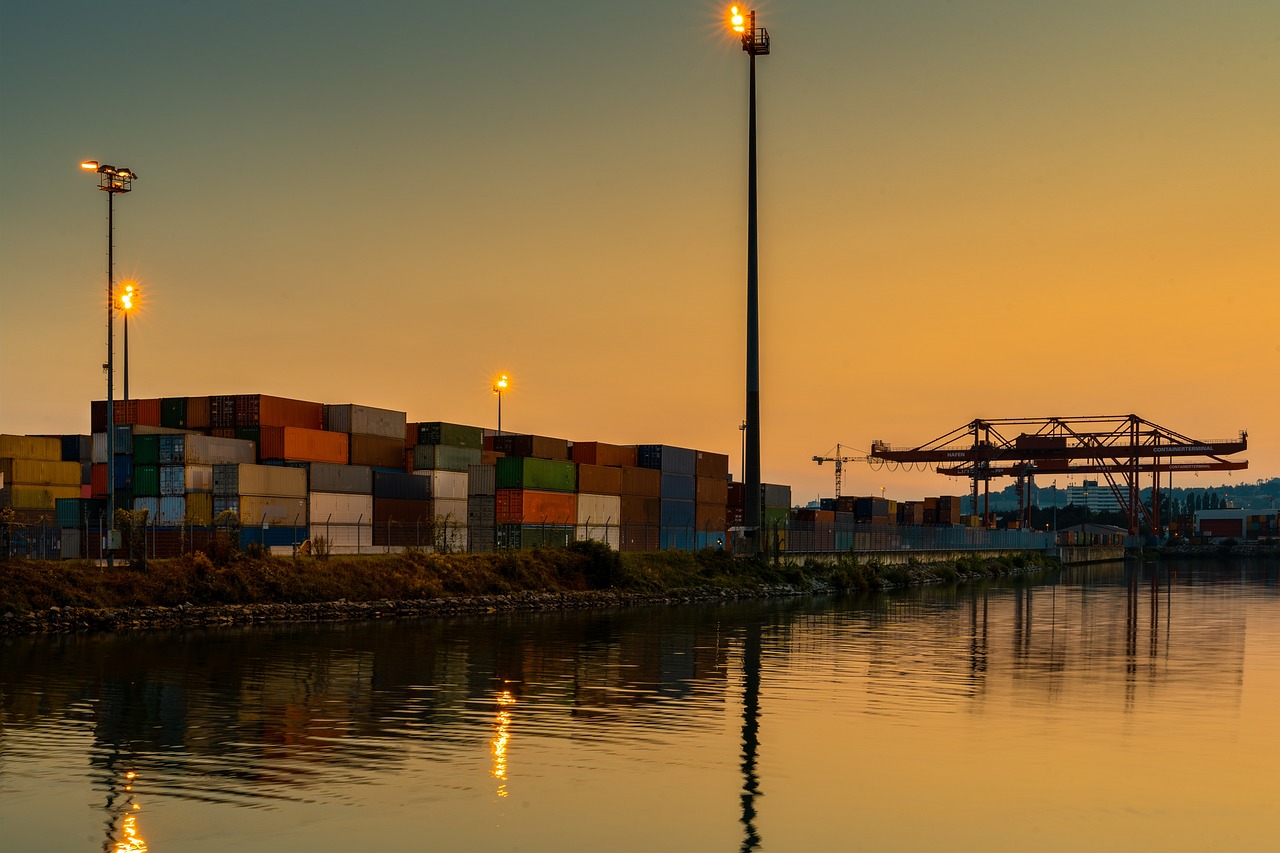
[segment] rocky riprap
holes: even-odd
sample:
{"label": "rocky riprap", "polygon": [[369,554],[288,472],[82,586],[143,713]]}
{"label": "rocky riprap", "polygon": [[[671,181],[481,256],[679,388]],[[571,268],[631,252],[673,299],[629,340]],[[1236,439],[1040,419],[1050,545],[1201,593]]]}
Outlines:
{"label": "rocky riprap", "polygon": [[385,600],[355,602],[342,600],[332,602],[211,605],[184,604],[171,607],[97,608],[59,607],[24,614],[6,613],[0,616],[0,636],[207,627],[290,622],[294,623],[459,616],[507,612],[523,612],[716,602],[770,596],[810,594],[829,590],[776,585],[748,589],[698,589],[649,594],[608,590],[573,592],[521,592],[498,595],[448,597],[407,601]]}

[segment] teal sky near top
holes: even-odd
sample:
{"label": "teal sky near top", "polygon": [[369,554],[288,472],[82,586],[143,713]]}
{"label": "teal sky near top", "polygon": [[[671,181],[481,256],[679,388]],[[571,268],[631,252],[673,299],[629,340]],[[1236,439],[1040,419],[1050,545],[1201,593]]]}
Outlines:
{"label": "teal sky near top", "polygon": [[[8,168],[0,203],[0,432],[87,432],[89,400],[105,398],[105,199],[77,163],[91,158],[136,170],[140,179],[116,204],[116,277],[138,280],[145,309],[129,323],[133,397],[258,393],[404,409],[412,419],[495,425],[492,376],[510,373],[503,428],[584,440],[662,442],[730,453],[737,473],[743,407],[747,57],[724,28],[724,8],[708,2],[598,3],[6,3],[0,6],[0,151]],[[759,61],[763,479],[794,484],[797,502],[832,493],[831,470],[809,461],[839,442],[863,453],[873,439],[919,445],[974,418],[1134,413],[1200,439],[1251,433],[1247,480],[1280,475],[1280,240],[1280,5],[1270,2],[769,2],[756,8],[774,49]],[[845,492],[909,497],[965,491],[963,480],[855,468],[846,473]]]}

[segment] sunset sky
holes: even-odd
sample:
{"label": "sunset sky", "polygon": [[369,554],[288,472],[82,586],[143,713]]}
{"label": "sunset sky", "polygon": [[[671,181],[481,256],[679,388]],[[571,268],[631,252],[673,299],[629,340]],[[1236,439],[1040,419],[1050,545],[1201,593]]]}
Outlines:
{"label": "sunset sky", "polygon": [[[725,7],[707,2],[227,2],[72,2],[0,4],[0,151],[8,168],[0,198],[0,432],[87,433],[90,400],[104,398],[106,196],[77,164],[88,158],[136,170],[134,192],[116,199],[116,276],[138,280],[145,308],[130,324],[132,397],[257,393],[406,410],[410,419],[496,425],[492,376],[509,373],[503,429],[617,443],[666,443],[728,453],[738,475],[744,398],[747,57],[724,27]],[[859,454],[875,439],[916,446],[976,418],[1134,414],[1203,440],[1250,434],[1248,481],[1280,475],[1280,10],[1273,0],[1034,3],[772,0],[756,8],[774,51],[758,60],[763,479],[793,485],[796,503],[832,493],[832,469],[809,461],[840,442]],[[965,492],[966,481],[851,467],[844,492],[908,498]],[[1231,483],[1224,474],[1174,485]]]}

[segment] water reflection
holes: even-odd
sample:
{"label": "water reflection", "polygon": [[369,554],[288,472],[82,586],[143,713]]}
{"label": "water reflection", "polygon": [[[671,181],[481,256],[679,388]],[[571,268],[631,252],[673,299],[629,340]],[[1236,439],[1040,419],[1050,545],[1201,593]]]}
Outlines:
{"label": "water reflection", "polygon": [[139,813],[141,806],[132,792],[137,773],[130,771],[124,774],[123,783],[112,786],[106,804],[107,818],[107,836],[102,849],[111,853],[146,853],[148,846],[141,834],[138,822]]}
{"label": "water reflection", "polygon": [[494,722],[494,736],[490,744],[493,762],[491,775],[500,782],[496,792],[499,797],[508,797],[506,788],[507,776],[507,748],[510,737],[511,713],[509,706],[514,705],[516,700],[509,690],[502,690],[497,699],[498,708]]}
{"label": "water reflection", "polygon": [[[556,778],[588,779],[617,756],[704,779],[688,808],[712,814],[718,803],[733,811],[734,842],[742,851],[801,846],[770,809],[796,780],[773,772],[790,749],[838,730],[842,740],[824,746],[844,760],[817,761],[808,773],[819,777],[855,764],[842,750],[881,723],[899,727],[903,749],[949,715],[993,713],[1009,700],[1018,708],[1117,708],[1131,716],[1157,707],[1201,714],[1240,706],[1248,625],[1237,606],[1243,590],[1276,597],[1276,566],[1140,566],[1116,564],[1043,577],[843,599],[796,599],[717,606],[489,617],[481,619],[251,628],[112,636],[29,638],[8,642],[0,651],[0,781],[13,788],[12,768],[42,767],[50,777],[74,778],[87,754],[97,797],[107,813],[104,852],[147,849],[138,822],[133,773],[146,780],[150,815],[158,797],[197,805],[261,807],[345,803],[401,774],[455,797],[487,773],[484,797],[510,803]],[[88,749],[50,751],[50,733],[62,727],[87,733]],[[796,732],[789,726],[815,708],[825,724]]]}

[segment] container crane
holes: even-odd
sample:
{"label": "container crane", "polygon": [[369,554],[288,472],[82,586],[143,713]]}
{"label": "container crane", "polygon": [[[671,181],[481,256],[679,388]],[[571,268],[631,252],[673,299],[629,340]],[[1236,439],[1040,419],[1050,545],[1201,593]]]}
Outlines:
{"label": "container crane", "polygon": [[847,462],[869,462],[869,456],[848,456],[842,455],[842,445],[838,444],[826,456],[813,456],[812,460],[820,466],[825,462],[833,462],[835,469],[835,497],[841,497],[841,484],[843,464]]}

